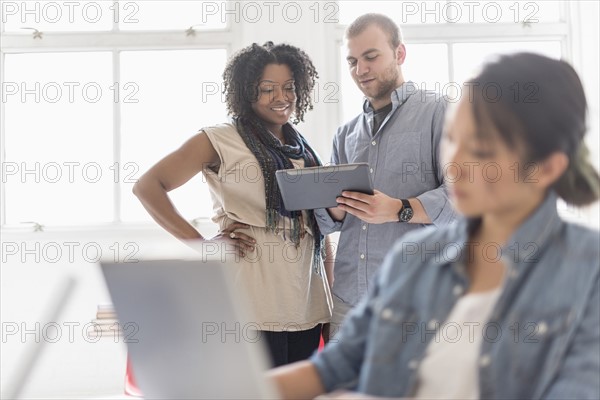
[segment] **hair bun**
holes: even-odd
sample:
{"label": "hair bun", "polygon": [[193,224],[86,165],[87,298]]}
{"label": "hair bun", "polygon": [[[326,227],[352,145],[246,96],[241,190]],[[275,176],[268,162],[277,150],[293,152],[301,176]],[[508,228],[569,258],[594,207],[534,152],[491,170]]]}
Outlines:
{"label": "hair bun", "polygon": [[600,195],[600,179],[596,170],[589,160],[589,150],[583,141],[570,161],[568,168],[555,184],[555,189],[559,196],[567,203],[577,206],[582,206],[590,204],[597,200]]}

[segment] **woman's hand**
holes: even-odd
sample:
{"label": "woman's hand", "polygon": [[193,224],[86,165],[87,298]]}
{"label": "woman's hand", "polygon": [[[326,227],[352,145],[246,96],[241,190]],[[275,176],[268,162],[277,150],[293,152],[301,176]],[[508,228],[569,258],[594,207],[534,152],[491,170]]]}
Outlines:
{"label": "woman's hand", "polygon": [[235,222],[224,229],[212,238],[210,240],[225,242],[233,245],[237,248],[239,256],[244,257],[248,252],[254,251],[256,243],[255,239],[244,233],[239,231],[239,229],[246,229],[250,226],[239,222]]}

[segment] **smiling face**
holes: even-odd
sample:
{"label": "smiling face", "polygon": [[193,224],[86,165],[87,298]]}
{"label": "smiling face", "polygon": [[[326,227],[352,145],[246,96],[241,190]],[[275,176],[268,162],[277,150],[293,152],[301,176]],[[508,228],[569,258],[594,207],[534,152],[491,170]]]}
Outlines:
{"label": "smiling face", "polygon": [[268,64],[264,69],[258,84],[258,96],[256,101],[252,103],[252,109],[270,131],[277,136],[281,135],[282,126],[287,123],[295,108],[296,97],[294,79],[292,72],[289,66],[285,64]]}
{"label": "smiling face", "polygon": [[357,86],[369,100],[374,108],[379,109],[391,101],[390,94],[404,82],[400,66],[404,61],[406,54],[405,47],[401,43],[396,50],[391,48],[387,35],[377,25],[371,24],[360,33],[347,39],[347,59],[351,75]]}

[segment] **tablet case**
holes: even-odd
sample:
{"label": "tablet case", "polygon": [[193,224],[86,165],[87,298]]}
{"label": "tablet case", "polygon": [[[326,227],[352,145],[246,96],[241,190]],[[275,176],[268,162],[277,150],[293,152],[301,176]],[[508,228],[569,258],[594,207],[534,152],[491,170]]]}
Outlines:
{"label": "tablet case", "polygon": [[276,177],[286,209],[290,211],[333,207],[337,206],[336,197],[340,196],[344,190],[373,194],[373,189],[367,163],[346,164],[296,169],[276,170]]}

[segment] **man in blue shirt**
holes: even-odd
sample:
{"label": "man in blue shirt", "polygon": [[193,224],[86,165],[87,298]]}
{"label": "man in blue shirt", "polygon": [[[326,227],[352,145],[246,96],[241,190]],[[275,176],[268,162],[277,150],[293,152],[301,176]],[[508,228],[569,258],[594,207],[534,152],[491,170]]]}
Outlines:
{"label": "man in blue shirt", "polygon": [[338,208],[316,210],[315,214],[322,232],[326,234],[341,231],[335,262],[333,287],[334,307],[330,336],[334,336],[345,315],[373,287],[374,277],[386,254],[396,240],[408,232],[428,224],[442,225],[451,222],[455,216],[443,185],[443,168],[438,159],[438,149],[447,102],[436,93],[420,90],[416,84],[404,80],[401,67],[405,60],[406,52],[398,26],[388,17],[378,14],[366,14],[355,20],[346,31],[348,65],[353,79],[365,96],[362,113],[338,129],[333,143],[332,164],[366,162],[370,165],[371,176],[375,191],[374,196],[353,192],[346,192],[338,200]]}

